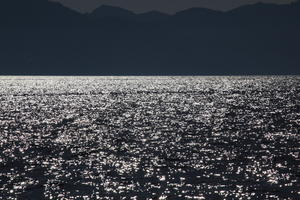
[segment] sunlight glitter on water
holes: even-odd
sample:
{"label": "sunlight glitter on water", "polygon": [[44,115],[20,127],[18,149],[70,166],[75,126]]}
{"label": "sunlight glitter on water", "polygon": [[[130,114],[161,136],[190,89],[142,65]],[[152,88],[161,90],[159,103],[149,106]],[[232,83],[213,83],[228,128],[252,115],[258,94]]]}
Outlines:
{"label": "sunlight glitter on water", "polygon": [[277,77],[272,77],[0,77],[0,150],[0,196],[6,199],[31,199],[35,198],[58,199],[175,199],[295,199],[299,198],[300,140],[299,136],[300,112],[300,77]]}

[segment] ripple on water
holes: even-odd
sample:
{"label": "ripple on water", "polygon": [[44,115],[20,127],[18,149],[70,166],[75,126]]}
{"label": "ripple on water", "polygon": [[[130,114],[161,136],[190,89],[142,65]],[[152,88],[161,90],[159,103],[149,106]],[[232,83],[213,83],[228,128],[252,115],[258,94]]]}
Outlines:
{"label": "ripple on water", "polygon": [[0,77],[0,197],[7,199],[115,199],[121,197],[125,199],[298,199],[300,192],[300,160],[299,156],[300,148],[299,128],[300,120],[300,77],[292,77]]}

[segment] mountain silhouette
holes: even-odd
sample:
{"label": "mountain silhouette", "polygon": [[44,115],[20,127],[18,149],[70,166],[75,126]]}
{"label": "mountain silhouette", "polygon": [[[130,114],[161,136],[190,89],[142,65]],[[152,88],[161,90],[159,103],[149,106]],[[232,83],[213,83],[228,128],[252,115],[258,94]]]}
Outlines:
{"label": "mountain silhouette", "polygon": [[194,8],[181,11],[173,15],[169,15],[155,11],[146,13],[138,14],[121,8],[109,6],[102,6],[90,13],[82,14],[65,7],[58,3],[50,2],[46,0],[1,0],[0,5],[0,63],[2,75],[136,75],[229,75],[300,74],[300,38],[300,24],[299,20],[300,10],[299,2],[286,5],[265,4],[261,3],[239,7],[230,11],[224,12],[201,8]]}
{"label": "mountain silhouette", "polygon": [[132,12],[122,8],[112,6],[102,5],[96,9],[91,13],[89,15],[90,17],[98,19],[109,18],[120,18],[118,19],[127,18],[131,18],[135,16],[136,14]]}
{"label": "mountain silhouette", "polygon": [[151,11],[137,15],[136,19],[143,22],[163,22],[170,19],[171,16],[167,14],[156,11]]}
{"label": "mountain silhouette", "polygon": [[259,3],[252,5],[244,6],[233,10],[227,13],[231,16],[236,20],[239,20],[240,24],[252,24],[257,25],[259,24],[264,25],[269,24],[280,25],[283,23],[294,24],[298,24],[299,26],[299,21],[300,13],[299,4],[298,2],[290,5],[279,5],[273,4]]}
{"label": "mountain silhouette", "polygon": [[39,26],[57,26],[61,25],[68,26],[73,25],[79,23],[83,20],[82,15],[61,5],[60,3],[50,2],[46,0],[2,0],[0,4],[0,26],[18,27]]}
{"label": "mountain silhouette", "polygon": [[214,17],[213,18],[217,17],[221,17],[223,13],[224,12],[212,10],[204,8],[189,8],[191,9],[184,10],[176,13],[175,16],[175,17],[180,18],[191,20],[193,19],[193,20],[197,19],[198,20],[206,20],[208,18]]}

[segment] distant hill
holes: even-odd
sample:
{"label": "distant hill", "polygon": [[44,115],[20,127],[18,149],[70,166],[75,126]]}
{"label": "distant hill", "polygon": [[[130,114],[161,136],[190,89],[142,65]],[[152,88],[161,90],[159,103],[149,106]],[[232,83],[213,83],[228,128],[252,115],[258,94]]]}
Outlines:
{"label": "distant hill", "polygon": [[300,4],[299,2],[288,5],[279,5],[273,4],[259,3],[252,5],[245,6],[232,10],[227,13],[226,14],[237,20],[239,20],[241,24],[255,24],[253,25],[262,24],[273,24],[275,25],[285,23],[292,24],[296,25],[295,24],[299,25],[300,19],[299,21],[300,13]]}
{"label": "distant hill", "polygon": [[78,13],[57,3],[50,2],[46,0],[1,0],[0,5],[0,63],[1,69],[0,74],[12,74],[29,75],[33,74],[48,75],[220,75],[281,74],[300,74],[300,38],[300,3],[298,2],[287,5],[264,4],[260,3],[241,7],[227,12],[223,12],[200,8],[194,8],[181,11],[173,15],[169,15],[155,11],[141,14],[137,14],[121,8],[109,6],[102,6],[87,14]]}
{"label": "distant hill", "polygon": [[149,12],[143,13],[136,16],[136,20],[144,22],[163,22],[170,19],[171,17],[171,15],[170,15],[156,11],[151,11]]}
{"label": "distant hill", "polygon": [[29,26],[39,26],[37,27],[44,26],[42,27],[49,26],[69,26],[81,23],[83,19],[81,14],[67,8],[58,3],[52,2],[45,0],[1,0],[0,5],[0,26],[17,27],[23,27],[27,28]]}
{"label": "distant hill", "polygon": [[121,18],[119,19],[126,18],[131,18],[135,16],[136,14],[132,12],[122,8],[110,6],[104,5],[96,9],[91,13],[88,15],[92,18],[102,19],[105,18]]}

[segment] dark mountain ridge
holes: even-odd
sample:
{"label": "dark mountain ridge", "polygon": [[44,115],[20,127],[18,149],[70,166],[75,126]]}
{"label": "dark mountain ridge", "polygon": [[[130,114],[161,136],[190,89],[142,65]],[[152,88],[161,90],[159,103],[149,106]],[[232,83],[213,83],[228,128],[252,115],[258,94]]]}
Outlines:
{"label": "dark mountain ridge", "polygon": [[50,2],[46,0],[2,0],[0,4],[0,26],[17,27],[40,26],[69,26],[77,24],[85,20],[83,19],[82,15],[70,9],[65,7],[59,3],[54,2]]}
{"label": "dark mountain ridge", "polygon": [[241,7],[227,12],[216,11],[202,8],[194,8],[181,11],[173,15],[169,15],[155,11],[141,14],[136,14],[127,10],[110,6],[102,6],[91,13],[84,14],[78,13],[57,3],[49,2],[45,0],[2,0],[0,8],[0,38],[1,42],[0,51],[0,58],[1,74],[44,75],[187,75],[278,74],[300,74],[300,42],[299,38],[300,30],[300,7],[298,2],[287,5],[264,4],[260,3]]}
{"label": "dark mountain ridge", "polygon": [[136,15],[135,13],[125,9],[117,7],[110,6],[104,5],[102,5],[89,14],[90,17],[93,18],[99,19],[108,18],[130,18]]}

